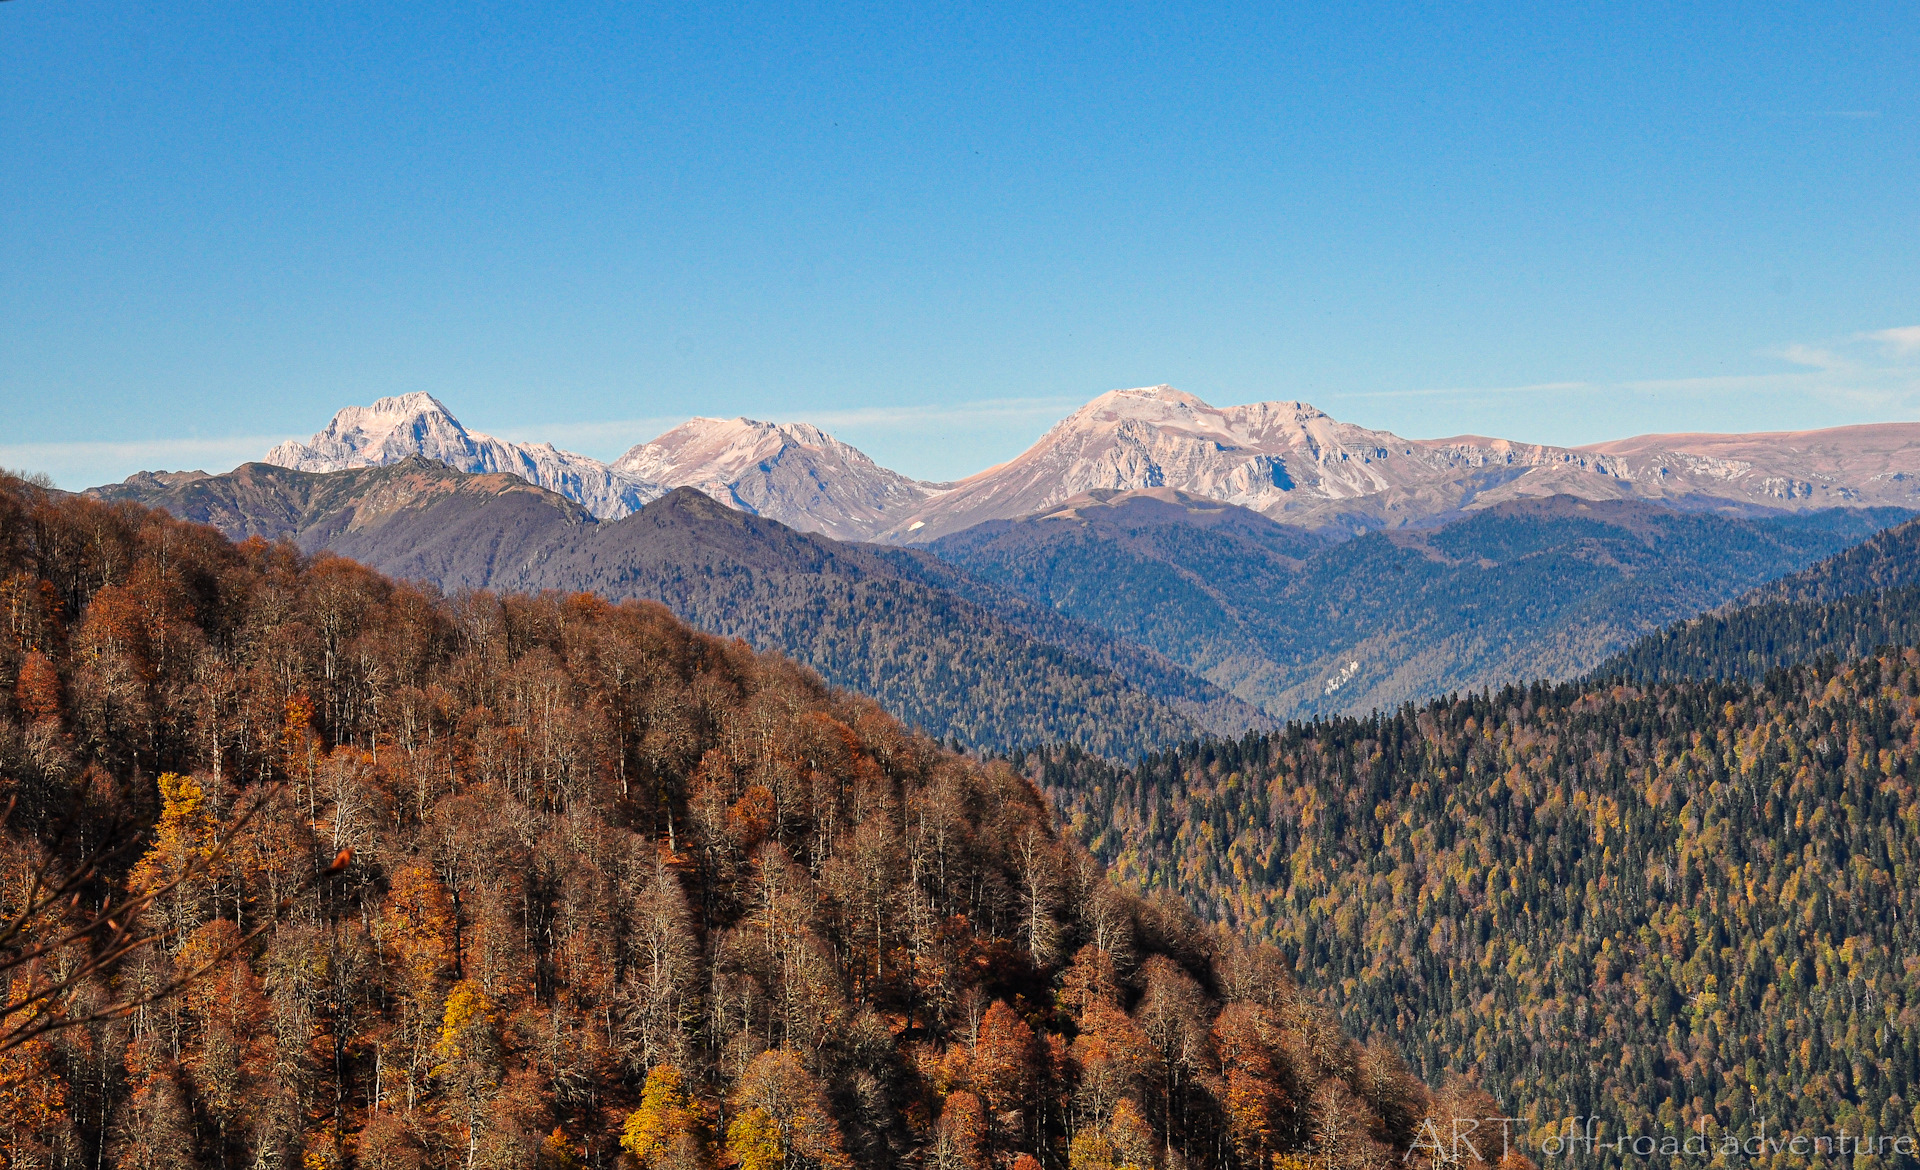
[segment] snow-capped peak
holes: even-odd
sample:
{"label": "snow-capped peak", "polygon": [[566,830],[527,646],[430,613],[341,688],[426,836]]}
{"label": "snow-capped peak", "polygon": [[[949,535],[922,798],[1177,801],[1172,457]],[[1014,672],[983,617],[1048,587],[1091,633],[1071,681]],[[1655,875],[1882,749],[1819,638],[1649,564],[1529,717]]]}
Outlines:
{"label": "snow-capped peak", "polygon": [[458,466],[474,461],[478,446],[489,437],[470,434],[441,402],[423,391],[375,400],[369,407],[349,406],[338,411],[327,427],[306,443],[288,440],[272,449],[264,461],[302,471],[334,471],[352,467],[386,465],[417,453]]}
{"label": "snow-capped peak", "polygon": [[513,444],[465,428],[444,405],[425,391],[378,399],[369,406],[349,406],[338,411],[328,426],[306,443],[288,440],[267,452],[264,462],[303,471],[324,472],[391,464],[419,454],[465,472],[506,472],[573,499],[602,520],[627,515],[665,492],[660,486],[612,469],[596,459],[557,449],[551,443]]}
{"label": "snow-capped peak", "polygon": [[443,403],[425,391],[417,391],[379,399],[365,407],[346,407],[339,411],[328,428],[329,432],[342,433],[346,432],[385,433],[422,418],[436,416],[443,418],[454,427],[463,429]]}

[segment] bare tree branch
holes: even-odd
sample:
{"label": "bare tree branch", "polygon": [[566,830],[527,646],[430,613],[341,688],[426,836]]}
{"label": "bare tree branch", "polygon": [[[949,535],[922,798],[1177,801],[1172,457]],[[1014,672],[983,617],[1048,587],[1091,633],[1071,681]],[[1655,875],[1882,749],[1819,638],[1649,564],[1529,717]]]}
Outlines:
{"label": "bare tree branch", "polygon": [[[63,833],[33,868],[24,905],[0,929],[0,980],[6,980],[6,998],[0,1002],[0,1054],[50,1032],[126,1017],[141,1008],[173,997],[269,931],[299,895],[318,881],[342,874],[351,863],[351,849],[344,849],[323,869],[277,905],[265,921],[187,972],[178,973],[165,984],[78,1015],[60,1009],[79,991],[161,937],[158,933],[140,928],[141,919],[152,906],[211,871],[224,856],[226,844],[217,844],[203,854],[188,856],[181,872],[158,887],[119,897],[109,894],[99,907],[49,941],[27,942],[36,931],[57,920],[56,908],[79,909],[86,885],[102,877],[141,844],[136,833],[112,847],[92,854],[62,876],[54,874]],[[221,842],[232,841],[278,792],[263,792],[220,833]],[[48,958],[82,945],[86,956],[61,974],[47,974]],[[16,805],[12,799],[0,813],[0,832],[9,824]],[[24,970],[25,986],[13,990]]]}

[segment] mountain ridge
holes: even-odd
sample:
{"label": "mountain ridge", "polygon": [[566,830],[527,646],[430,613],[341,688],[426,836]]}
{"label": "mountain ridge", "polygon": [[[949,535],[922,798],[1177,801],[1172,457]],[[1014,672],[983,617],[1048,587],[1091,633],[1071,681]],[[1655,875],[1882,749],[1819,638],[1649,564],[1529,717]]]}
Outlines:
{"label": "mountain ridge", "polygon": [[587,591],[607,597],[656,599],[703,629],[787,653],[818,671],[829,683],[872,695],[895,713],[940,737],[996,749],[1060,737],[1121,754],[1206,731],[1231,734],[1271,722],[1258,711],[1159,656],[1007,592],[976,582],[960,588],[927,553],[843,543],[732,509],[691,488],[678,488],[629,516],[600,522],[578,504],[505,473],[468,475],[418,455],[396,464],[320,474],[253,463],[225,476],[192,478],[168,487],[150,476],[92,492],[97,498],[138,502],[213,526],[233,538],[290,539],[305,551],[331,550],[401,579],[428,581],[445,590]]}
{"label": "mountain ridge", "polygon": [[1157,652],[1279,718],[1350,714],[1528,677],[1571,677],[1584,673],[1636,638],[1845,547],[1905,512],[1850,509],[1757,520],[1699,512],[1677,512],[1638,500],[1589,501],[1567,496],[1509,500],[1433,526],[1404,526],[1336,542],[1243,509],[1156,488],[1150,493],[1098,493],[1034,518],[988,521],[925,546],[967,573]]}
{"label": "mountain ridge", "polygon": [[1655,434],[1566,448],[1474,435],[1415,440],[1336,419],[1308,403],[1275,401],[1216,408],[1189,393],[1162,385],[1109,391],[1069,415],[1016,457],[950,484],[920,481],[893,471],[810,423],[696,417],[606,463],[542,444],[510,444],[466,429],[432,395],[413,393],[342,410],[312,441],[277,445],[265,461],[305,470],[336,470],[424,454],[470,472],[508,471],[577,500],[603,520],[625,515],[674,486],[692,486],[733,507],[837,539],[923,544],[990,520],[1010,520],[1046,512],[1087,493],[1167,489],[1252,509],[1272,519],[1342,538],[1377,529],[1431,525],[1509,500],[1568,495],[1590,500],[1643,499],[1677,510],[1761,516],[1839,507],[1920,507],[1920,422],[1749,434]]}
{"label": "mountain ridge", "polygon": [[1667,680],[1761,680],[1771,671],[1824,659],[1858,660],[1889,646],[1920,645],[1920,521],[1911,521],[1882,532],[1797,573],[1762,585],[1723,606],[1647,635],[1594,669],[1593,678],[1623,677],[1646,683]]}
{"label": "mountain ridge", "polygon": [[807,423],[768,423],[742,417],[728,420],[697,417],[647,443],[634,446],[611,465],[615,470],[671,487],[691,486],[737,509],[773,519],[802,531],[817,531],[839,540],[869,539],[884,526],[888,517],[942,492],[948,485],[919,482],[878,465],[862,452]]}
{"label": "mountain ridge", "polygon": [[328,426],[305,443],[289,439],[268,451],[261,462],[307,472],[326,472],[392,464],[418,454],[462,471],[477,473],[508,473],[573,499],[598,518],[611,519],[626,515],[664,494],[665,488],[583,455],[560,450],[551,443],[519,444],[468,430],[431,394],[416,392],[377,400],[368,407],[347,406],[336,413]]}
{"label": "mountain ridge", "polygon": [[1609,445],[1620,450],[1562,447],[1472,436],[1419,440],[1345,423],[1304,402],[1266,402],[1217,409],[1192,395],[1165,385],[1107,392],[1072,414],[1015,459],[960,481],[880,535],[884,539],[927,541],[991,520],[1034,515],[1086,491],[1170,487],[1249,508],[1273,519],[1337,534],[1418,524],[1439,516],[1518,499],[1570,494],[1587,500],[1645,498],[1679,510],[1725,510],[1755,514],[1878,504],[1909,506],[1920,501],[1920,424],[1887,424],[1825,439],[1827,449],[1842,439],[1877,441],[1874,470],[1862,479],[1829,451],[1823,462],[1798,467],[1777,448],[1789,439],[1808,447],[1808,432],[1753,437],[1679,450],[1630,439]]}

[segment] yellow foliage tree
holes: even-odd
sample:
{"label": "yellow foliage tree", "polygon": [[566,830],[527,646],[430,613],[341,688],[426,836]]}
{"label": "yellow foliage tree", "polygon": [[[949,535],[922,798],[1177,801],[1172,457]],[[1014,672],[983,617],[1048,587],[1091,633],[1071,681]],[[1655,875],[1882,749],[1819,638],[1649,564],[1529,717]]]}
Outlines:
{"label": "yellow foliage tree", "polygon": [[694,1132],[694,1120],[691,1102],[685,1090],[682,1076],[675,1065],[664,1063],[654,1067],[648,1074],[639,1108],[627,1116],[619,1143],[643,1166],[653,1170],[675,1170],[698,1163],[698,1140]]}
{"label": "yellow foliage tree", "polygon": [[[780,1165],[813,1167],[819,1170],[845,1170],[852,1165],[843,1150],[842,1139],[820,1083],[807,1072],[793,1049],[781,1048],[763,1052],[750,1063],[735,1087],[734,1105],[743,1121],[754,1111],[762,1115],[766,1125],[772,1126],[771,1141],[781,1152]],[[758,1120],[740,1133],[748,1142],[748,1153],[763,1149],[768,1138]],[[733,1152],[736,1125],[729,1128],[729,1150]]]}
{"label": "yellow foliage tree", "polygon": [[752,1107],[743,1112],[729,1127],[727,1147],[730,1162],[741,1170],[780,1170],[785,1160],[785,1148],[779,1124],[763,1109]]}
{"label": "yellow foliage tree", "polygon": [[445,1085],[453,1113],[467,1131],[469,1163],[473,1160],[487,1106],[499,1082],[499,1046],[491,1004],[477,982],[465,979],[455,984],[445,1004],[442,1027],[433,1053],[437,1062],[431,1074]]}
{"label": "yellow foliage tree", "polygon": [[150,895],[174,883],[180,883],[155,901],[149,912],[172,953],[177,952],[203,920],[201,903],[204,894],[202,878],[216,851],[217,825],[207,804],[204,791],[193,776],[166,772],[156,780],[162,805],[152,844],[128,877],[130,890]]}
{"label": "yellow foliage tree", "polygon": [[[52,1063],[49,1038],[41,1034],[0,1053],[0,1139],[0,1167],[40,1164],[31,1159],[46,1150],[56,1138],[66,1113],[66,1084]],[[12,998],[18,998],[26,988],[25,980],[14,980]]]}
{"label": "yellow foliage tree", "polygon": [[1075,1136],[1069,1148],[1068,1162],[1069,1170],[1115,1170],[1118,1164],[1115,1148],[1103,1128],[1088,1126],[1079,1131]]}

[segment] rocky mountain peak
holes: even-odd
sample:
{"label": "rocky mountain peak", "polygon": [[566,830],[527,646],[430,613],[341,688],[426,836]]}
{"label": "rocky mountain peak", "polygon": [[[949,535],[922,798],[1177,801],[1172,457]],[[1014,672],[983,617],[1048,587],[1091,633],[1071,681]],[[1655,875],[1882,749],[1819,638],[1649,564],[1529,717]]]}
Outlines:
{"label": "rocky mountain peak", "polygon": [[306,443],[290,440],[274,447],[263,461],[303,471],[331,471],[396,462],[416,453],[457,463],[471,460],[478,443],[443,404],[426,392],[415,392],[379,399],[367,406],[349,406],[337,411],[328,426]]}
{"label": "rocky mountain peak", "polygon": [[599,519],[619,518],[636,510],[665,490],[650,482],[615,470],[595,459],[556,448],[550,443],[516,444],[466,429],[445,405],[426,392],[413,392],[339,410],[326,428],[304,443],[290,440],[277,445],[264,456],[265,463],[300,471],[325,472],[390,465],[418,455],[467,473],[508,473],[576,501]]}
{"label": "rocky mountain peak", "polygon": [[871,539],[897,515],[939,492],[945,485],[921,483],[882,467],[862,452],[808,423],[768,423],[747,418],[721,419],[699,417],[629,451],[612,465],[617,470],[671,487],[691,486],[726,504],[804,530],[846,540]]}
{"label": "rocky mountain peak", "polygon": [[1056,426],[1054,431],[1066,433],[1106,430],[1119,423],[1135,421],[1157,426],[1171,426],[1206,429],[1216,425],[1220,412],[1196,396],[1167,385],[1109,391],[1097,397]]}

